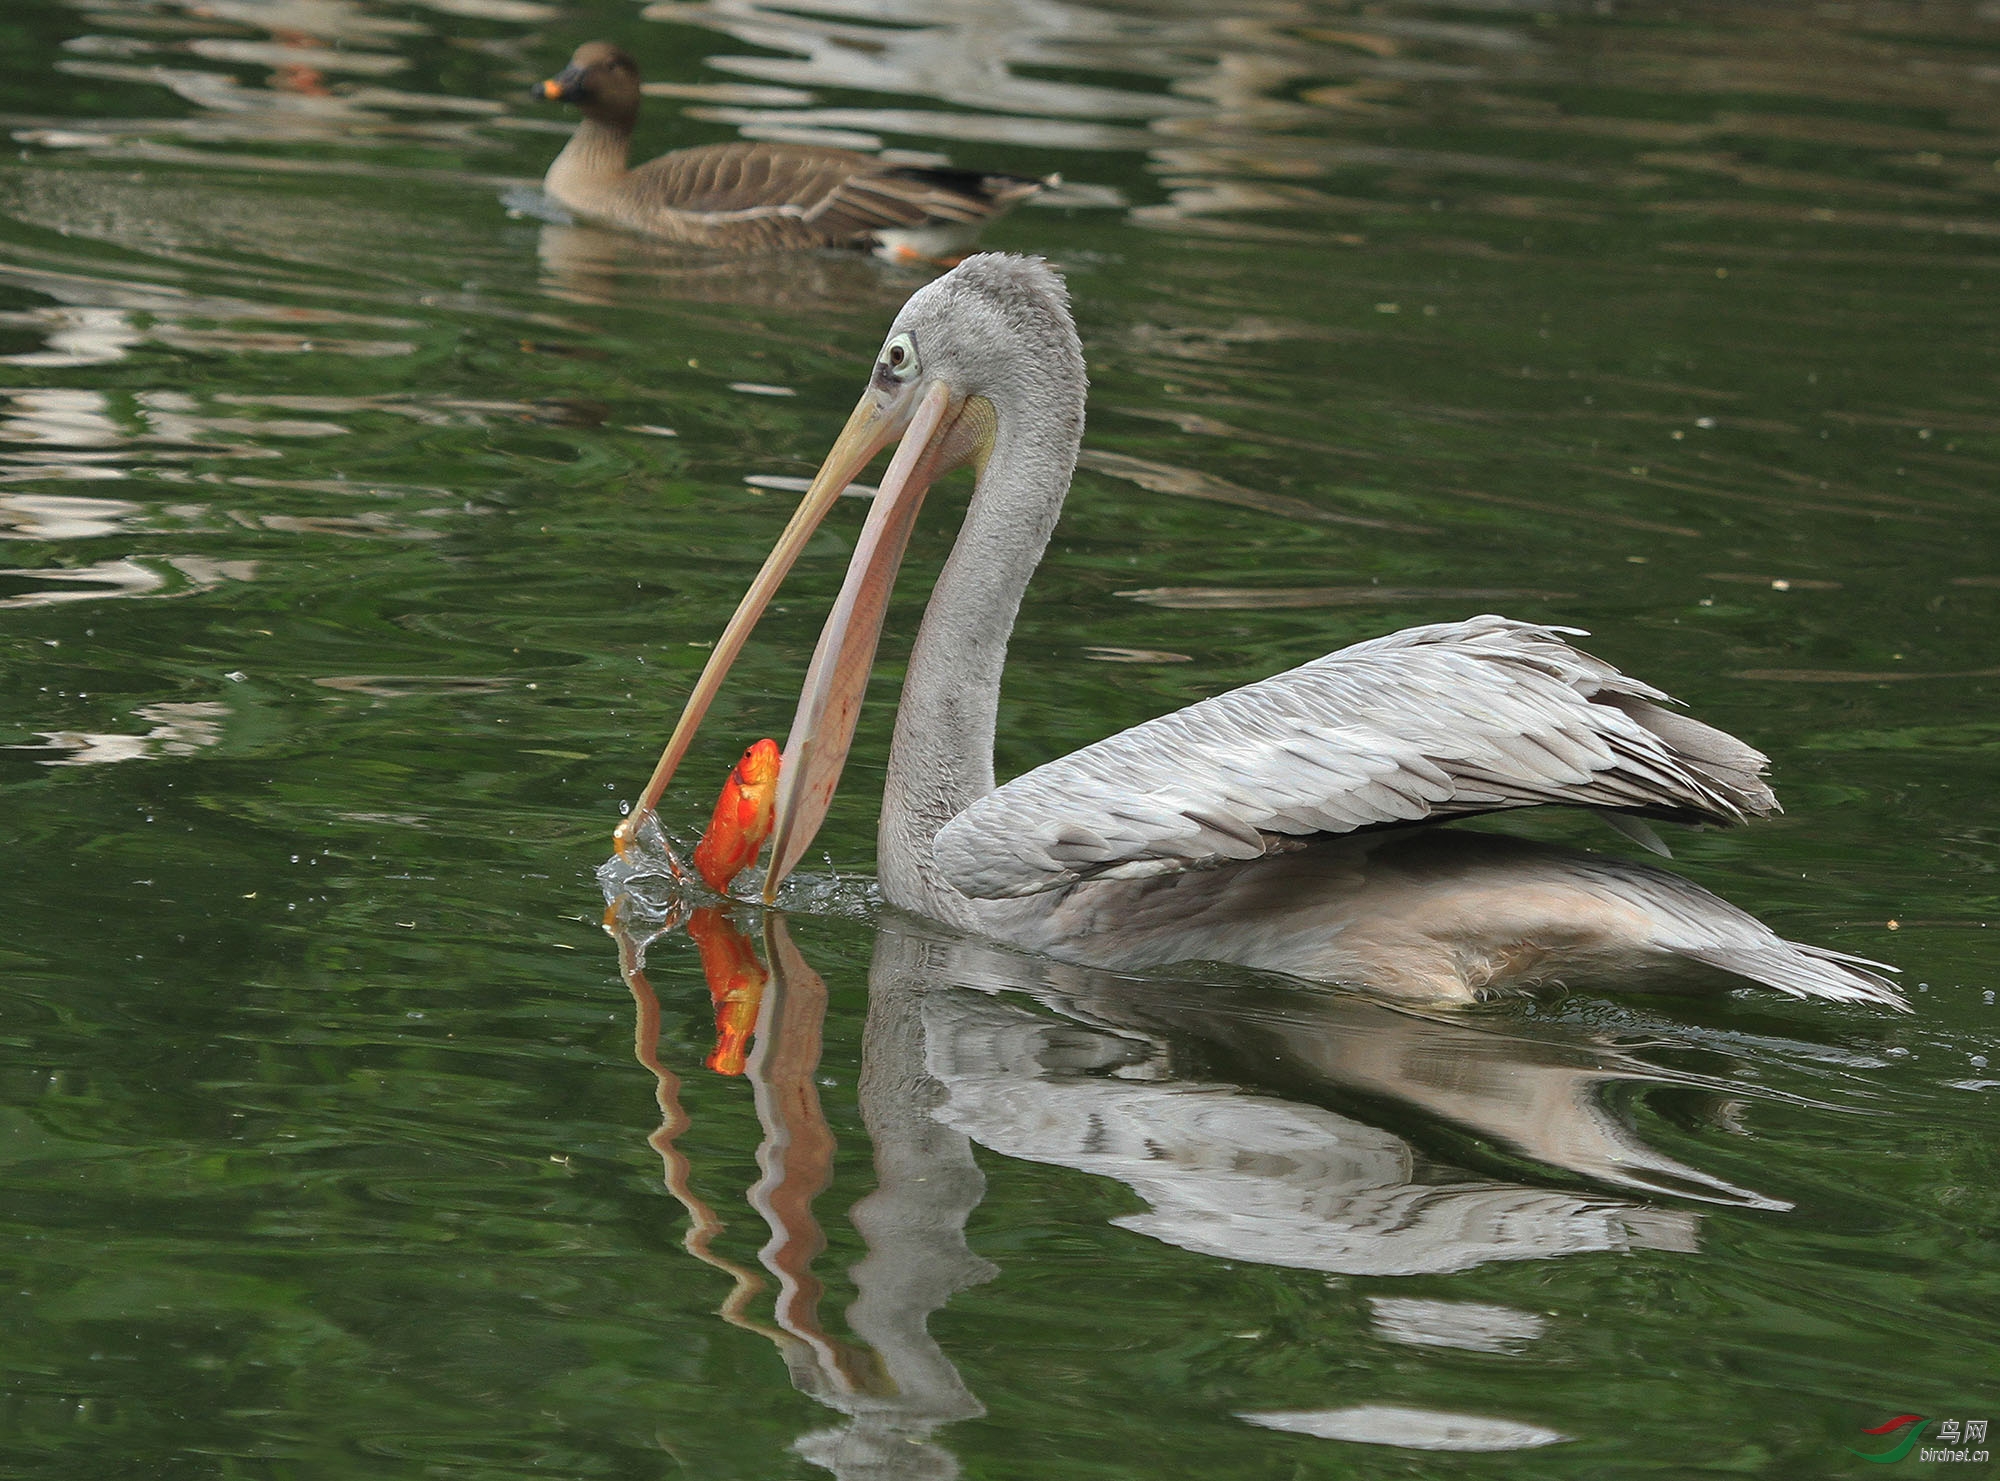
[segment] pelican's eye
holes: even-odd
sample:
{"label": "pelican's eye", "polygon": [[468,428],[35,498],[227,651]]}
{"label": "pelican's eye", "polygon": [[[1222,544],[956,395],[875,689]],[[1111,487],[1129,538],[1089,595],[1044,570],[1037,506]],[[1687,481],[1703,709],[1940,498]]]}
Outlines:
{"label": "pelican's eye", "polygon": [[909,334],[903,333],[896,336],[885,346],[878,363],[889,376],[898,381],[909,381],[917,372],[917,356],[913,340]]}

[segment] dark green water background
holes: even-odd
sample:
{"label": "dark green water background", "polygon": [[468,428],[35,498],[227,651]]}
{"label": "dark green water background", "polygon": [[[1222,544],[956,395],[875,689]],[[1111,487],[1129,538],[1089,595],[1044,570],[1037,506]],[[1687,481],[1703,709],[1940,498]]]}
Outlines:
{"label": "dark green water background", "polygon": [[[868,3],[473,0],[10,0],[0,12],[0,1167],[0,1471],[9,1477],[1574,1476],[1876,1473],[1844,1448],[1892,1414],[2000,1420],[1996,761],[2000,761],[2000,16],[1977,4]],[[683,259],[517,210],[568,126],[526,90],[594,34],[622,40],[656,83],[642,144],[804,134],[1067,178],[1065,194],[992,230],[990,245],[1047,254],[1070,276],[1093,380],[1084,469],[1016,634],[1000,743],[1003,775],[1165,709],[1393,627],[1492,610],[1591,629],[1593,648],[1769,751],[1787,814],[1754,830],[1678,837],[1676,868],[1799,938],[1899,963],[1917,1011],[1906,1019],[1749,993],[1681,1003],[1580,996],[1400,1028],[1247,979],[1183,997],[980,965],[844,886],[788,924],[831,995],[815,1086],[836,1146],[820,1198],[823,1345],[774,1326],[772,1283],[716,1314],[772,1232],[745,1201],[763,1132],[749,1082],[708,1073],[709,994],[684,936],[650,951],[690,1185],[725,1224],[696,1259],[652,1136],[662,1120],[592,876],[701,659],[794,497],[838,427],[895,307],[924,276],[858,259]],[[1293,1115],[1311,1145],[1367,1144],[1440,1200],[1485,1188],[1521,1202],[1509,1247],[1412,1260],[1393,1216],[1375,1257],[1336,1252],[1355,1181],[1305,1178],[1288,1239],[1257,1244],[1293,1154],[1228,1129]],[[860,505],[819,537],[718,710],[668,821],[694,826],[737,746],[782,729]],[[947,487],[917,537],[847,787],[819,847],[864,882],[897,667],[963,492]],[[897,1239],[849,1212],[882,1181],[963,1234],[984,1281],[897,1282]],[[943,1082],[982,1176],[937,1203],[890,1153]],[[1553,1431],[1561,1443],[1478,1452],[1413,1449],[1421,1410]],[[1680,1191],[1638,1192],[1573,1146],[1598,1136],[1699,1171]],[[984,1019],[1043,1048],[988,1057],[984,1111],[940,1044]],[[914,953],[932,1048],[868,993]],[[1172,1199],[1210,1203],[1204,1240],[1145,1218]],[[1545,1106],[1535,1062],[1596,1066]],[[1250,1423],[1271,1411],[1316,1413],[1345,1439]],[[1168,1134],[1167,1101],[1215,1110],[1209,1134]],[[1584,819],[1513,825],[1617,849]],[[1314,1064],[1380,1039],[1388,1069]],[[1468,1302],[1512,1335],[1467,1342]]]}

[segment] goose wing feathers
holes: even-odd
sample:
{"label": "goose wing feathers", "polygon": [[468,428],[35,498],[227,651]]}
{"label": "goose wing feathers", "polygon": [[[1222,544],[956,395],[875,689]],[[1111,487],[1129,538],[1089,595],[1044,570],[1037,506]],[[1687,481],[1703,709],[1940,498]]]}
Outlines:
{"label": "goose wing feathers", "polygon": [[1760,753],[1720,731],[1663,707],[1670,697],[1564,642],[1575,631],[1489,616],[1410,629],[1360,644],[1130,729],[1024,774],[971,805],[945,825],[935,840],[936,861],[954,887],[976,898],[1017,898],[1093,878],[1137,878],[1257,857],[1304,835],[1345,832],[1545,803],[1561,803],[1684,821],[1738,822],[1776,810]]}
{"label": "goose wing feathers", "polygon": [[629,187],[656,209],[703,220],[706,225],[767,223],[800,231],[829,244],[853,242],[881,230],[908,229],[939,223],[976,225],[1042,187],[1040,182],[968,171],[889,166],[869,156],[842,150],[752,142],[677,150],[632,171]]}

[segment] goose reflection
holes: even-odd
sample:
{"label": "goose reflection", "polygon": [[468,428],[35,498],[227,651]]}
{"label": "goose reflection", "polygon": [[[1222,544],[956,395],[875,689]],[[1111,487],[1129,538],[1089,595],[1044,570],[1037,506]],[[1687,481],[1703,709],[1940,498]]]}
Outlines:
{"label": "goose reflection", "polygon": [[[580,305],[617,307],[667,298],[681,303],[768,310],[808,307],[820,312],[859,315],[891,311],[910,291],[910,271],[874,257],[842,254],[726,255],[691,249],[590,224],[546,219],[538,224],[537,250],[543,288],[550,296]],[[541,214],[528,196],[510,195],[509,204],[526,213]]]}
{"label": "goose reflection", "polygon": [[[732,1281],[720,1314],[778,1346],[794,1386],[845,1417],[795,1442],[796,1452],[840,1477],[942,1477],[958,1474],[936,1431],[985,1412],[927,1326],[951,1296],[999,1274],[967,1244],[965,1224],[986,1190],[974,1150],[1116,1178],[1146,1206],[1113,1222],[1130,1232],[1215,1258],[1361,1277],[1441,1276],[1499,1262],[1640,1249],[1695,1251],[1704,1204],[1776,1210],[1786,1204],[1648,1146],[1620,1106],[1661,1088],[1708,1099],[1714,1120],[1730,1124],[1746,1086],[1651,1065],[1586,1030],[1525,1020],[1432,1017],[1365,997],[1254,979],[1165,982],[1029,956],[903,919],[877,927],[857,1091],[874,1158],[875,1188],[848,1212],[869,1253],[847,1273],[856,1291],[841,1338],[829,1333],[812,1262],[826,1246],[812,1203],[831,1184],[834,1150],[816,1082],[827,991],[775,911],[763,914],[761,949],[715,908],[691,924],[709,965],[730,964],[710,982],[723,1038],[713,1063],[744,1068],[765,1134],[749,1202],[771,1230],[754,1271],[716,1253],[717,1212],[697,1195],[676,1139],[685,1125],[676,1073],[657,1058],[658,1006],[644,967],[648,948],[687,919],[684,906],[626,891],[606,916],[640,1012],[636,1052],[657,1078],[663,1123],[653,1136],[671,1189],[691,1214],[686,1247]],[[1387,1341],[1505,1353],[1535,1339],[1544,1319],[1506,1306],[1370,1295],[1375,1330]],[[754,1047],[738,1062],[729,1041],[754,1019]],[[750,1314],[774,1285],[769,1324]],[[1462,1160],[1447,1148],[1488,1147]]]}

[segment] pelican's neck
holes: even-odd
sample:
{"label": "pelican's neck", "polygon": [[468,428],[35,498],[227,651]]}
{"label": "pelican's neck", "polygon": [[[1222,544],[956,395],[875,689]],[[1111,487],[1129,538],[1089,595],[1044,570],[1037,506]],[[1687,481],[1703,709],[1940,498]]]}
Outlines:
{"label": "pelican's neck", "polygon": [[944,823],[995,787],[993,757],[998,701],[1007,645],[1025,588],[1053,532],[1073,472],[1082,430],[1084,388],[1080,376],[1027,376],[1004,401],[997,396],[994,445],[975,486],[964,524],[933,590],[908,666],[890,753],[878,838],[878,869],[884,895],[893,904],[960,927],[976,926],[975,904],[943,881],[933,860],[933,839]]}
{"label": "pelican's neck", "polygon": [[632,131],[632,119],[607,119],[586,115],[545,175],[544,188],[547,194],[566,204],[587,210],[592,197],[613,187],[625,176]]}

